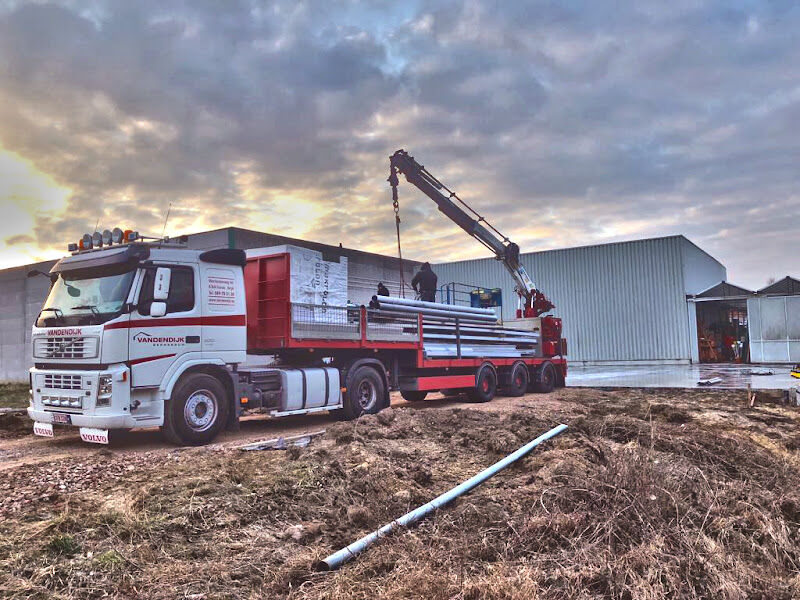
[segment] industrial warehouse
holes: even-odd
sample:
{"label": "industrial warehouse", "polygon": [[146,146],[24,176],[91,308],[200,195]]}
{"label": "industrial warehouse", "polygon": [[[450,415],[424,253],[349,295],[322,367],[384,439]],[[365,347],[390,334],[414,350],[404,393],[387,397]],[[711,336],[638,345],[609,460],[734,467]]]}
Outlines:
{"label": "industrial warehouse", "polygon": [[[682,364],[741,360],[723,349],[723,330],[745,340],[742,352],[744,362],[787,363],[800,361],[800,333],[797,320],[800,309],[800,284],[790,277],[754,292],[728,284],[726,267],[682,235],[521,254],[522,261],[556,305],[553,314],[563,320],[569,356],[573,364]],[[246,249],[288,244],[321,252],[327,260],[346,258],[348,265],[347,293],[349,302],[366,305],[382,282],[393,296],[400,296],[400,263],[397,258],[272,234],[231,227],[186,236],[188,249]],[[50,285],[45,277],[28,277],[31,270],[49,271],[55,261],[0,270],[0,381],[24,381],[33,359],[30,353],[30,327],[41,309]],[[494,258],[433,264],[439,280],[438,302],[468,305],[475,290],[495,290],[495,303],[501,304],[500,315],[504,320],[513,319],[517,307],[513,281]],[[409,283],[421,262],[403,260],[404,282]],[[626,319],[606,319],[609,305]],[[404,294],[414,297],[409,287]],[[747,320],[748,309],[754,316]]]}

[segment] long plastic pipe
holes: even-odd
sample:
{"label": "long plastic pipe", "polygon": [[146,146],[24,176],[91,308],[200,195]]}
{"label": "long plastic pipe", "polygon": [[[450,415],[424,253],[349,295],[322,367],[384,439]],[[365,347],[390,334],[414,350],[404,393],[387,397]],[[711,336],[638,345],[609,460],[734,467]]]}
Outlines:
{"label": "long plastic pipe", "polygon": [[484,308],[446,304],[441,303],[384,296],[375,296],[374,299],[380,304],[391,304],[420,307],[422,308],[452,310],[460,312],[467,312],[484,315],[497,316],[492,308]]}
{"label": "long plastic pipe", "polygon": [[561,424],[543,434],[491,466],[464,482],[441,495],[436,498],[362,538],[322,560],[319,566],[324,569],[332,570],[337,568],[364,550],[377,540],[398,528],[412,524],[436,509],[448,503],[459,496],[473,489],[503,469],[526,455],[543,442],[561,433],[567,429],[567,425]]}

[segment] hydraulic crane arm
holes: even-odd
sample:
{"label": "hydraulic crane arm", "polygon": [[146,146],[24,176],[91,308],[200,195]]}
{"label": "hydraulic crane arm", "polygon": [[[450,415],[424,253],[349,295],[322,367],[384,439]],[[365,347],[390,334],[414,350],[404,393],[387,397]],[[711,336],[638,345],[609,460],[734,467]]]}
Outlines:
{"label": "hydraulic crane arm", "polygon": [[503,262],[516,284],[516,290],[524,304],[524,309],[517,310],[519,316],[537,316],[554,308],[551,302],[539,291],[521,263],[519,247],[490,224],[437,179],[404,150],[398,150],[390,158],[390,175],[388,180],[392,188],[393,201],[397,202],[398,173],[405,175],[406,179],[436,203],[440,211],[493,252],[498,260]]}

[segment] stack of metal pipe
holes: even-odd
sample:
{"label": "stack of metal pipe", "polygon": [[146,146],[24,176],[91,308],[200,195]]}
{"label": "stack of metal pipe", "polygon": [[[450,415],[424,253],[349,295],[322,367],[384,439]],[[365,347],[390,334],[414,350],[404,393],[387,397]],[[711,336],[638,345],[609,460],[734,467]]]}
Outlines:
{"label": "stack of metal pipe", "polygon": [[424,348],[428,357],[509,357],[534,356],[538,353],[540,337],[538,332],[507,328],[497,325],[497,316],[492,308],[476,308],[381,296],[375,296],[371,305],[387,315],[391,314],[400,315],[419,314],[423,316]]}
{"label": "stack of metal pipe", "polygon": [[458,319],[465,322],[496,323],[498,318],[493,309],[489,308],[478,308],[445,304],[384,296],[373,296],[373,302],[376,308],[393,312],[421,314],[425,317],[452,320]]}

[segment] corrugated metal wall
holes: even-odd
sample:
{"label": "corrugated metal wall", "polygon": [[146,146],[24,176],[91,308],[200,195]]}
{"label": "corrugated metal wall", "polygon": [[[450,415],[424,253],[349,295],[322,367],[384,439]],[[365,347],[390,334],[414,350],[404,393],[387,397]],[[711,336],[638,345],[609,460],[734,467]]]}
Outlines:
{"label": "corrugated metal wall", "polygon": [[778,297],[748,298],[747,303],[750,349],[752,363],[800,363],[800,296],[776,296]]}
{"label": "corrugated metal wall", "polygon": [[[723,280],[725,268],[704,252],[705,262],[693,253],[689,260],[684,259],[691,242],[680,236],[661,238],[524,254],[521,260],[537,284],[556,305],[555,315],[563,318],[565,336],[568,340],[569,358],[573,361],[630,361],[687,362],[691,359],[690,338],[686,297],[686,269],[690,269],[693,286],[703,285],[696,273],[714,283]],[[453,281],[503,289],[504,318],[512,318],[517,306],[511,278],[500,263],[490,258],[435,265],[440,285]]]}

